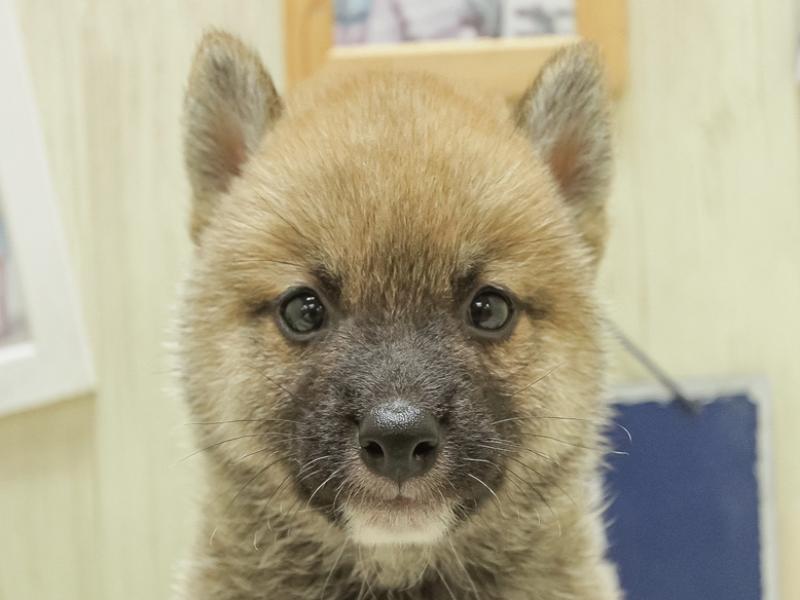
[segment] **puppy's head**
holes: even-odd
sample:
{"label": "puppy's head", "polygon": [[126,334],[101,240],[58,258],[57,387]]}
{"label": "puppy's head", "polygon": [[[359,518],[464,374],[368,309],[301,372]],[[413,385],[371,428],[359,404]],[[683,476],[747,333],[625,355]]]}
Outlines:
{"label": "puppy's head", "polygon": [[532,510],[552,482],[579,475],[602,413],[597,400],[601,363],[592,281],[605,236],[603,205],[610,165],[609,132],[600,71],[592,51],[577,45],[552,60],[512,113],[503,104],[422,75],[371,74],[305,87],[283,104],[257,57],[233,37],[213,32],[204,39],[194,61],[186,102],[186,156],[194,197],[191,234],[197,247],[183,314],[182,371],[186,392],[215,465],[241,484],[237,493],[276,507],[290,499],[331,520],[361,543],[430,543],[486,507],[511,502]]}

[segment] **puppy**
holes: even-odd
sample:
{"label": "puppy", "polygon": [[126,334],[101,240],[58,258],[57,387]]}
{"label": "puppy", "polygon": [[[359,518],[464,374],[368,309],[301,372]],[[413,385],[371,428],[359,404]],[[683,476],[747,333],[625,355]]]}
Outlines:
{"label": "puppy", "polygon": [[604,205],[611,164],[609,125],[601,71],[592,49],[576,44],[552,59],[512,111],[505,102],[423,74],[367,73],[308,83],[282,102],[257,56],[234,37],[213,31],[201,41],[191,72],[185,106],[185,152],[193,193],[191,233],[196,249],[180,312],[180,377],[206,463],[207,484],[201,529],[180,597],[193,600],[387,599],[604,600],[620,599],[615,572],[606,560],[599,472],[604,450],[602,321],[595,298],[595,273],[605,239]]}

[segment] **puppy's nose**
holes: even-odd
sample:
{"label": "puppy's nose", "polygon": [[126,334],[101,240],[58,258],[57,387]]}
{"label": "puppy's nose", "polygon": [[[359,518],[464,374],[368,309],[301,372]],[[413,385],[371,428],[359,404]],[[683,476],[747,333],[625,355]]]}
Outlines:
{"label": "puppy's nose", "polygon": [[435,462],[440,435],[439,424],[432,414],[400,399],[379,405],[371,410],[361,423],[359,429],[359,439],[361,447],[361,457],[369,469],[378,474],[401,483],[409,478],[422,475],[430,469]]}

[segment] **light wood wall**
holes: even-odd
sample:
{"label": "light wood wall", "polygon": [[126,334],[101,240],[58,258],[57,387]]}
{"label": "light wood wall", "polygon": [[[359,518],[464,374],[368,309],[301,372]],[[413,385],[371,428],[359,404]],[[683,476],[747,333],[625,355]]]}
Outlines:
{"label": "light wood wall", "polygon": [[[0,600],[113,600],[167,598],[174,565],[183,556],[190,537],[196,480],[191,462],[178,462],[186,451],[187,426],[178,401],[171,395],[164,341],[172,302],[189,250],[185,227],[188,192],[180,156],[179,123],[181,97],[192,46],[204,27],[214,24],[240,33],[258,46],[279,82],[283,80],[279,0],[147,2],[132,0],[16,0],[55,182],[80,283],[100,380],[96,394],[0,421]],[[618,175],[611,207],[614,232],[602,278],[611,312],[619,322],[678,376],[766,373],[773,384],[782,600],[800,598],[800,578],[793,561],[800,553],[800,406],[800,107],[792,71],[797,1],[697,0],[693,2],[630,0],[630,73],[627,92],[618,104]],[[617,380],[642,377],[630,362],[618,355],[614,373]]]}
{"label": "light wood wall", "polygon": [[[630,2],[630,53],[629,92],[618,105],[617,174],[611,208],[613,233],[603,275],[603,286],[615,319],[674,374],[683,377],[715,375],[767,375],[772,389],[772,421],[781,599],[800,599],[800,573],[795,565],[800,549],[800,267],[800,88],[794,76],[800,5],[796,0],[696,0],[692,2],[638,0]],[[618,357],[616,377],[635,378],[638,372],[626,357]]]}
{"label": "light wood wall", "polygon": [[139,0],[16,0],[56,187],[78,275],[100,383],[95,395],[0,421],[0,600],[111,600],[168,598],[176,562],[184,555],[189,541],[196,488],[192,461],[179,462],[188,452],[186,420],[170,386],[166,331],[180,276],[188,258],[187,211],[189,192],[183,168],[179,124],[184,86],[193,49],[203,30],[213,25],[237,32],[257,46],[278,81],[283,79],[281,19],[278,0],[143,2]]}

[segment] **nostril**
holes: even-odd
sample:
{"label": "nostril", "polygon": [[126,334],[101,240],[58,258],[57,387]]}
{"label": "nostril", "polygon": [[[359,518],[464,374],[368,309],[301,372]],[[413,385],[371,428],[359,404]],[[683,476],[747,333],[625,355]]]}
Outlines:
{"label": "nostril", "polygon": [[436,444],[428,441],[423,441],[416,445],[413,451],[413,457],[418,460],[422,460],[432,457],[436,450]]}
{"label": "nostril", "polygon": [[369,441],[364,445],[362,445],[362,448],[366,454],[372,458],[379,458],[383,457],[384,453],[383,448],[377,443],[373,441]]}
{"label": "nostril", "polygon": [[376,406],[364,416],[358,428],[358,436],[361,459],[370,470],[377,474],[396,481],[401,482],[413,477],[422,475],[432,468],[437,459],[440,430],[439,425],[432,414],[403,401],[396,400]]}

